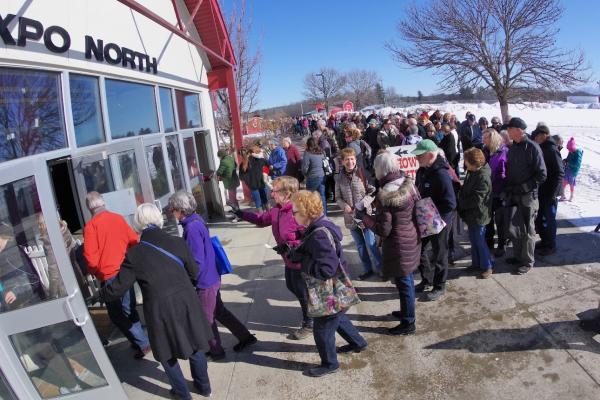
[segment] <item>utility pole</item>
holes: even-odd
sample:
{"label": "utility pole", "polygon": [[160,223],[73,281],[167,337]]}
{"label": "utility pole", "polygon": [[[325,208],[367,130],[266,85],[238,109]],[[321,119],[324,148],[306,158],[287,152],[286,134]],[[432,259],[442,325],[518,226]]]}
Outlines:
{"label": "utility pole", "polygon": [[319,74],[315,74],[315,76],[320,76],[322,81],[323,93],[324,97],[325,109],[327,116],[328,114],[328,98],[326,90],[325,82],[325,78],[323,74],[321,73],[317,73]]}

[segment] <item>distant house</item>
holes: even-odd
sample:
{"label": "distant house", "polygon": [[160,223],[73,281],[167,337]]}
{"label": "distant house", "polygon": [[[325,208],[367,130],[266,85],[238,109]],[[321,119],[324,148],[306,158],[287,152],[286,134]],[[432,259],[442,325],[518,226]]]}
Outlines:
{"label": "distant house", "polygon": [[261,117],[256,116],[249,118],[245,126],[245,130],[244,134],[251,134],[258,133],[263,131],[263,118]]}
{"label": "distant house", "polygon": [[590,95],[582,96],[584,95],[576,95],[572,96],[568,96],[566,101],[572,103],[577,104],[600,103],[600,96]]}

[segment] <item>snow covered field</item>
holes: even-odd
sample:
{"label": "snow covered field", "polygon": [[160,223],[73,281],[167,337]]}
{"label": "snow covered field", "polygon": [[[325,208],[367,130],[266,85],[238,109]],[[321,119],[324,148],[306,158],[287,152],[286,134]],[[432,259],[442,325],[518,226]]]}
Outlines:
{"label": "snow covered field", "polygon": [[[579,147],[584,150],[582,167],[580,172],[573,202],[559,202],[559,218],[568,219],[583,231],[592,231],[600,221],[600,111],[597,104],[586,105],[559,102],[557,103],[541,103],[511,104],[509,108],[509,115],[524,119],[529,127],[528,132],[532,131],[539,121],[544,121],[549,126],[551,133],[561,135],[566,143],[570,137],[574,137]],[[383,109],[378,111],[384,114],[397,111],[404,112],[419,110],[434,110],[439,109],[443,112],[453,112],[462,122],[467,111],[473,112],[478,118],[484,116],[489,120],[494,116],[501,116],[499,104],[468,104],[449,102],[440,104],[424,104],[402,109]],[[563,149],[563,158],[567,156],[566,149]]]}

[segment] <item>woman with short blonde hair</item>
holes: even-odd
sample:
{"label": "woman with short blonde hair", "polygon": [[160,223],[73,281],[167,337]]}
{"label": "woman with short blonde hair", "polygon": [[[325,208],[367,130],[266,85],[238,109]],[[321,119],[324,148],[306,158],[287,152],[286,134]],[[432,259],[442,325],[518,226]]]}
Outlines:
{"label": "woman with short blonde hair", "polygon": [[[292,195],[293,214],[297,223],[305,227],[301,243],[294,249],[290,251],[289,256],[292,261],[301,263],[301,272],[317,280],[325,281],[339,275],[339,268],[346,268],[347,264],[343,254],[341,242],[343,237],[340,228],[327,218],[323,213],[323,207],[318,193],[302,190]],[[367,343],[345,314],[346,308],[333,315],[313,317],[314,323],[313,335],[321,360],[321,364],[306,371],[307,376],[318,377],[338,371],[339,365],[336,354],[335,335],[337,331],[350,344],[339,347],[338,352],[353,352],[358,353],[367,347]]]}

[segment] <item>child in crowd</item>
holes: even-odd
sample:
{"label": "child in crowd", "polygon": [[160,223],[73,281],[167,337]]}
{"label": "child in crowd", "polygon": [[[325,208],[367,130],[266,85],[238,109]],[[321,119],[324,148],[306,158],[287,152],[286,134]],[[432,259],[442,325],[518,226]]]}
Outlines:
{"label": "child in crowd", "polygon": [[576,187],[576,179],[580,169],[582,162],[583,149],[577,148],[576,143],[574,137],[571,137],[567,144],[567,149],[569,153],[565,161],[565,177],[563,183],[563,195],[560,199],[560,201],[565,201],[567,196],[564,196],[564,190],[568,184],[569,185],[570,191],[570,196],[569,201],[573,200],[575,185]]}

